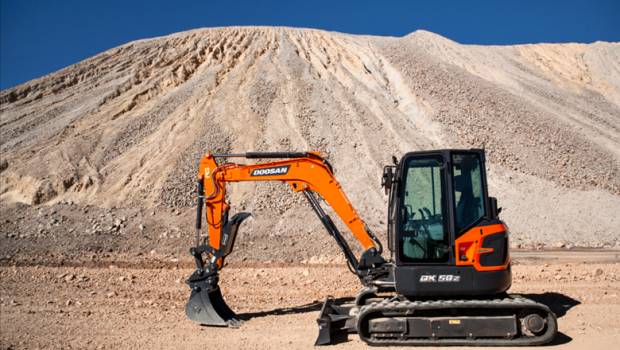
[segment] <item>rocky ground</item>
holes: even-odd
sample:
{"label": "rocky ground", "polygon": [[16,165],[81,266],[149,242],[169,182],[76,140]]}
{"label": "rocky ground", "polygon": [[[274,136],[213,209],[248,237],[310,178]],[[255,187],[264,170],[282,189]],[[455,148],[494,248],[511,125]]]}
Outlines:
{"label": "rocky ground", "polygon": [[[151,264],[157,261],[166,262],[191,262],[188,252],[195,239],[194,224],[195,209],[142,209],[86,207],[73,204],[58,204],[50,206],[33,206],[19,204],[7,206],[0,205],[0,261],[7,263],[17,263],[36,264],[41,262],[58,264],[89,264],[93,261],[109,260],[124,261],[134,264],[139,260]],[[235,253],[230,258],[231,262],[262,261],[279,263],[318,262],[343,262],[342,252],[324,230],[314,230],[310,227],[302,231],[287,231],[281,232],[240,230],[235,246]],[[310,221],[319,221],[315,218],[310,217]]]}
{"label": "rocky ground", "polygon": [[[269,348],[311,349],[317,333],[316,319],[322,301],[327,294],[345,300],[355,294],[360,286],[344,266],[319,264],[258,265],[249,263],[229,266],[222,274],[221,284],[225,298],[245,321],[239,329],[200,327],[187,320],[183,310],[189,290],[184,281],[192,269],[179,268],[170,263],[148,269],[141,264],[121,266],[109,260],[86,267],[48,266],[43,262],[28,266],[3,264],[0,268],[1,349],[71,348],[75,349],[174,348],[262,349]],[[568,254],[547,252],[543,254],[516,253],[512,292],[521,294],[549,305],[559,317],[559,334],[553,347],[562,349],[599,348],[613,348],[620,339],[620,266],[618,252]],[[340,349],[354,349],[367,347],[352,334],[348,342],[329,348]]]}
{"label": "rocky ground", "polygon": [[[158,348],[210,346],[221,348],[310,348],[316,335],[316,319],[322,299],[327,295],[343,298],[354,296],[360,285],[347,270],[335,245],[316,238],[326,234],[319,230],[298,233],[246,232],[242,233],[222,275],[222,287],[226,300],[247,320],[240,329],[202,328],[185,319],[183,307],[189,292],[184,280],[191,272],[193,263],[186,251],[193,239],[192,224],[194,210],[105,208],[61,203],[49,206],[11,205],[0,206],[0,349],[65,348]],[[618,341],[620,305],[620,250],[599,249],[595,250],[566,245],[555,250],[516,250],[512,293],[523,293],[551,306],[560,318],[560,335],[557,340],[561,347],[579,348],[587,344],[606,346]],[[359,348],[363,344],[353,335],[349,341],[334,348]]]}
{"label": "rocky ground", "polygon": [[[112,261],[134,264],[143,261],[146,268],[149,264],[170,262],[184,266],[192,263],[187,251],[194,241],[195,234],[194,230],[195,210],[191,208],[160,208],[148,209],[126,208],[104,208],[93,206],[82,206],[71,203],[59,203],[51,205],[0,204],[0,262],[7,264],[47,264],[81,266],[88,266],[98,261]],[[332,238],[321,227],[311,210],[307,208],[306,228],[300,229],[286,223],[286,218],[281,218],[283,226],[290,228],[279,231],[271,230],[254,230],[244,222],[235,245],[234,252],[228,260],[235,263],[249,261],[275,263],[344,263],[344,257]],[[569,251],[582,248],[619,249],[618,237],[606,231],[597,241],[569,241],[561,235],[546,240],[535,234],[525,236],[511,235],[511,245],[513,249],[530,250],[552,249]],[[250,221],[268,222],[272,217],[259,211]],[[352,246],[359,248],[347,230],[343,229]],[[385,242],[383,227],[376,231]]]}

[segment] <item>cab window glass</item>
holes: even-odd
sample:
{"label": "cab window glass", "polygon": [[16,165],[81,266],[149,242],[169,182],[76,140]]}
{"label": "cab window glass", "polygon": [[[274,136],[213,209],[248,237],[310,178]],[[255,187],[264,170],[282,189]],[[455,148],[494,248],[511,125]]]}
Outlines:
{"label": "cab window glass", "polygon": [[444,262],[449,258],[447,240],[447,235],[444,225],[444,211],[442,205],[442,157],[424,157],[422,158],[413,158],[407,161],[406,166],[400,216],[400,243],[401,260],[415,262]]}
{"label": "cab window glass", "polygon": [[484,216],[483,190],[481,162],[478,154],[453,154],[452,159],[455,217],[456,233],[461,234],[466,229]]}

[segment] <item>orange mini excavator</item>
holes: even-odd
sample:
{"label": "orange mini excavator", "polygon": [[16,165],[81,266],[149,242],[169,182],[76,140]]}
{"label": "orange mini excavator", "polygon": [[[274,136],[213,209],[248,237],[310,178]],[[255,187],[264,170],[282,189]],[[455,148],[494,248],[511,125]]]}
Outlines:
{"label": "orange mini excavator", "polygon": [[[198,175],[198,198],[195,246],[190,249],[198,268],[187,280],[192,292],[185,311],[190,319],[207,326],[237,326],[240,322],[235,313],[226,305],[218,286],[218,274],[226,258],[232,251],[239,226],[250,214],[239,213],[231,217],[226,198],[226,183],[242,181],[282,181],[288,183],[293,192],[302,192],[326,229],[343,251],[351,271],[358,276],[363,287],[353,302],[337,305],[333,299],[327,298],[318,317],[319,331],[316,345],[333,344],[344,340],[349,333],[357,333],[362,340],[372,345],[491,345],[500,346],[544,344],[552,340],[557,332],[557,318],[547,306],[519,296],[505,294],[511,284],[511,274],[507,227],[498,217],[499,211],[496,199],[487,195],[487,188],[484,151],[479,149],[463,150],[437,150],[406,153],[399,161],[394,157],[394,164],[384,167],[382,185],[389,197],[387,234],[389,257],[383,257],[382,244],[359,216],[335,178],[332,167],[319,153],[276,153],[208,154],[201,160]],[[321,205],[320,198],[330,205],[364,250],[358,258]],[[262,159],[279,159],[273,162],[245,165],[222,161],[231,158]],[[202,239],[201,230],[203,205],[209,233]]]}

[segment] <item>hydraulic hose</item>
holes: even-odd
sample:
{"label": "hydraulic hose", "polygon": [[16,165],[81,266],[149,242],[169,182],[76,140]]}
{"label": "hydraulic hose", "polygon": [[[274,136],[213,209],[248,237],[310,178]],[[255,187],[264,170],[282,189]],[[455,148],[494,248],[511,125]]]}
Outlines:
{"label": "hydraulic hose", "polygon": [[204,203],[204,183],[201,177],[197,182],[197,191],[196,189],[197,197],[197,202],[195,230],[195,246],[198,246],[200,243],[200,237],[202,225],[202,211]]}

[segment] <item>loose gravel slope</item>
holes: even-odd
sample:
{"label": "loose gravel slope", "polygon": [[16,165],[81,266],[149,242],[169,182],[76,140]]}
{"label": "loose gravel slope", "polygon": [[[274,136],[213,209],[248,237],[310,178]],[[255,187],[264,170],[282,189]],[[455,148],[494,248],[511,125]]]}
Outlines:
{"label": "loose gravel slope", "polygon": [[[259,27],[233,27],[196,30],[128,43],[46,76],[0,92],[0,195],[3,211],[17,203],[39,206],[64,202],[107,208],[185,209],[193,203],[193,181],[198,159],[208,151],[318,150],[327,154],[352,202],[375,231],[384,232],[385,198],[378,184],[382,166],[408,150],[451,147],[475,147],[488,149],[491,193],[498,197],[513,234],[513,245],[616,247],[620,207],[620,44],[599,42],[591,44],[543,44],[499,47],[462,45],[421,30],[401,38],[360,36],[306,29]],[[246,229],[253,234],[278,241],[320,230],[320,223],[307,217],[312,214],[300,196],[291,195],[284,184],[246,184],[231,186],[231,201],[236,209],[255,212]]]}

